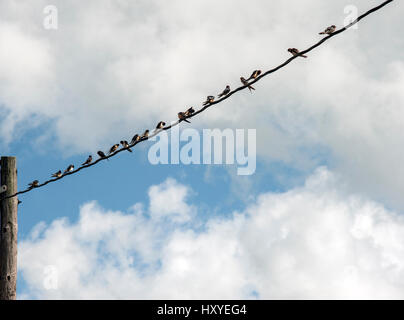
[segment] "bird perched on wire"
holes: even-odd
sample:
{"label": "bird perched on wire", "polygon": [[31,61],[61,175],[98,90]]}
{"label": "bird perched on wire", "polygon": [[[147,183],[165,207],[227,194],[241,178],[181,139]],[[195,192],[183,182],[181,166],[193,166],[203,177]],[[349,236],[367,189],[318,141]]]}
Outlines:
{"label": "bird perched on wire", "polygon": [[60,170],[56,172],[57,173],[52,174],[52,177],[56,178],[60,178],[62,175],[62,171]]}
{"label": "bird perched on wire", "polygon": [[98,151],[97,154],[98,154],[100,158],[105,159],[106,157],[105,153],[102,151]]}
{"label": "bird perched on wire", "polygon": [[149,134],[149,130],[148,129],[146,130],[145,131],[141,137],[143,139],[148,139]]}
{"label": "bird perched on wire", "polygon": [[125,140],[121,141],[120,142],[124,149],[125,148],[126,150],[126,147],[128,151],[132,153],[132,151],[133,150],[129,149],[129,143]]}
{"label": "bird perched on wire", "polygon": [[161,121],[157,124],[156,129],[157,130],[159,130],[164,128],[166,124],[165,122]]}
{"label": "bird perched on wire", "polygon": [[299,55],[304,58],[307,58],[307,56],[300,54],[300,51],[298,49],[294,48],[289,48],[288,51],[289,52],[294,56],[298,56]]}
{"label": "bird perched on wire", "polygon": [[254,71],[251,75],[249,79],[246,80],[248,81],[252,79],[256,79],[260,74],[261,76],[262,71],[260,70],[254,70]]}
{"label": "bird perched on wire", "polygon": [[189,123],[191,122],[187,120],[186,117],[187,117],[185,113],[183,112],[179,112],[178,115],[178,117],[180,121],[185,121],[185,122]]}
{"label": "bird perched on wire", "polygon": [[89,165],[92,161],[93,160],[92,155],[89,155],[89,156],[86,161],[82,164],[82,166]]}
{"label": "bird perched on wire", "polygon": [[190,107],[185,113],[184,112],[185,116],[187,116],[187,117],[195,113],[195,111],[193,107]]}
{"label": "bird perched on wire", "polygon": [[208,96],[207,99],[203,104],[203,106],[205,106],[209,104],[214,102],[215,97],[213,96]]}
{"label": "bird perched on wire", "polygon": [[135,134],[131,141],[131,144],[133,144],[139,141],[140,140],[140,136],[137,134]]}
{"label": "bird perched on wire", "polygon": [[69,167],[64,171],[64,174],[68,173],[74,170],[74,165],[70,164],[72,165],[67,166]]}
{"label": "bird perched on wire", "polygon": [[325,29],[325,31],[318,33],[321,35],[325,35],[325,34],[329,35],[335,32],[336,28],[336,26],[334,25],[331,26]]}
{"label": "bird perched on wire", "polygon": [[218,95],[218,98],[220,98],[229,94],[231,90],[230,86],[228,85],[227,85],[223,92]]}
{"label": "bird perched on wire", "polygon": [[30,188],[31,189],[37,187],[38,187],[39,181],[38,180],[34,180],[34,181],[28,184],[28,185]]}
{"label": "bird perched on wire", "polygon": [[244,86],[248,86],[249,91],[251,92],[253,92],[251,91],[256,89],[250,85],[249,84],[247,80],[243,77],[240,77],[240,79],[242,83]]}
{"label": "bird perched on wire", "polygon": [[118,150],[119,146],[119,144],[114,144],[110,149],[108,154],[110,155],[111,154]]}

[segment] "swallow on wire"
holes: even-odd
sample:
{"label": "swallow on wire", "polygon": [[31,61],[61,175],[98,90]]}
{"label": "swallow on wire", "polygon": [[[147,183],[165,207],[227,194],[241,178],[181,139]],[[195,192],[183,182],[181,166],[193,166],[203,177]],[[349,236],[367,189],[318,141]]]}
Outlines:
{"label": "swallow on wire", "polygon": [[60,170],[56,172],[57,173],[52,174],[52,177],[56,178],[60,178],[62,175],[62,171]]}
{"label": "swallow on wire", "polygon": [[104,152],[102,151],[98,151],[97,153],[101,159],[103,159],[107,158]]}
{"label": "swallow on wire", "polygon": [[244,86],[248,86],[249,91],[252,93],[253,92],[251,91],[256,89],[250,85],[249,84],[247,80],[243,77],[240,77],[240,79],[242,83]]}
{"label": "swallow on wire", "polygon": [[193,107],[190,107],[185,113],[184,112],[185,116],[187,116],[187,117],[195,113],[195,111]]}
{"label": "swallow on wire", "polygon": [[335,32],[336,28],[336,26],[334,25],[331,26],[325,29],[325,31],[318,33],[321,35],[326,35],[324,34],[330,35]]}
{"label": "swallow on wire", "polygon": [[260,70],[254,70],[249,79],[246,80],[248,81],[252,79],[256,79],[260,74],[261,76],[262,71]]}
{"label": "swallow on wire", "polygon": [[161,121],[157,124],[156,129],[157,130],[159,130],[164,128],[166,124],[164,121]]}
{"label": "swallow on wire", "polygon": [[82,165],[82,166],[89,165],[92,161],[93,159],[91,154],[87,159]]}
{"label": "swallow on wire", "polygon": [[34,180],[34,181],[28,184],[28,185],[30,188],[30,189],[38,187],[39,181],[38,180]]}
{"label": "swallow on wire", "polygon": [[148,139],[149,134],[149,130],[148,129],[146,130],[145,131],[142,136],[141,138],[144,139]]}
{"label": "swallow on wire", "polygon": [[124,148],[128,150],[128,151],[132,153],[132,151],[133,150],[129,149],[129,143],[125,140],[121,141],[120,142],[123,147]]}
{"label": "swallow on wire", "polygon": [[119,146],[119,144],[114,144],[110,149],[108,154],[110,155],[111,154],[118,150]]}
{"label": "swallow on wire", "polygon": [[220,98],[229,94],[231,90],[230,86],[228,85],[227,85],[223,92],[218,95],[218,98]]}
{"label": "swallow on wire", "polygon": [[64,174],[68,173],[74,170],[74,165],[70,164],[72,165],[67,166],[69,167],[64,171]]}
{"label": "swallow on wire", "polygon": [[304,58],[308,58],[306,57],[308,56],[300,54],[300,51],[298,49],[294,48],[289,48],[288,51],[289,52],[294,56],[298,56],[299,55]]}
{"label": "swallow on wire", "polygon": [[187,117],[186,114],[183,112],[179,112],[178,115],[178,117],[180,121],[184,121],[188,123],[192,123],[185,118]]}
{"label": "swallow on wire", "polygon": [[207,99],[203,104],[203,106],[205,106],[214,102],[215,97],[213,96],[208,96]]}
{"label": "swallow on wire", "polygon": [[137,134],[135,134],[131,141],[131,144],[133,144],[139,141],[140,140],[140,136]]}

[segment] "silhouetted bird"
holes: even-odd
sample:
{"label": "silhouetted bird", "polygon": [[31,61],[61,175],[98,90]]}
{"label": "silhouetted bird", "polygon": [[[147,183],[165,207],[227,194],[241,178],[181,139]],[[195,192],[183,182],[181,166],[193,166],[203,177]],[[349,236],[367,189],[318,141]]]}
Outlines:
{"label": "silhouetted bird", "polygon": [[218,95],[218,98],[220,98],[229,94],[231,90],[229,85],[227,85],[223,92]]}
{"label": "silhouetted bird", "polygon": [[184,121],[188,123],[189,123],[191,122],[187,120],[186,117],[186,116],[184,112],[179,112],[178,115],[178,117],[180,121]]}
{"label": "silhouetted bird", "polygon": [[322,35],[327,34],[329,35],[335,32],[336,28],[336,27],[337,26],[333,25],[331,26],[327,28],[326,28],[324,32],[321,32],[318,34]]}
{"label": "silhouetted bird", "polygon": [[89,165],[92,161],[93,159],[91,154],[87,159],[82,165],[82,166]]}
{"label": "silhouetted bird", "polygon": [[98,154],[100,158],[105,159],[106,157],[105,153],[102,151],[98,151],[97,154]]}
{"label": "silhouetted bird", "polygon": [[256,89],[250,85],[249,84],[247,80],[243,77],[240,77],[240,79],[242,83],[244,86],[248,86],[249,91],[251,92],[253,92],[251,91]]}
{"label": "silhouetted bird", "polygon": [[28,184],[28,185],[30,188],[31,189],[37,187],[38,187],[39,181],[38,180],[34,180],[34,181]]}
{"label": "silhouetted bird", "polygon": [[131,144],[133,144],[139,141],[140,140],[140,136],[137,134],[135,134],[131,141]]}
{"label": "silhouetted bird", "polygon": [[307,56],[300,54],[299,50],[295,48],[289,48],[288,50],[293,56],[297,56],[299,55],[304,58],[307,58]]}
{"label": "silhouetted bird", "polygon": [[195,113],[195,111],[193,107],[190,107],[185,113],[184,112],[185,116],[187,116],[187,117]]}
{"label": "silhouetted bird", "polygon": [[127,150],[132,153],[132,151],[133,150],[129,149],[129,143],[125,140],[121,141],[120,142],[124,149],[125,147],[125,149],[128,148]]}
{"label": "silhouetted bird", "polygon": [[142,136],[141,138],[143,139],[147,139],[149,135],[149,130],[148,129],[146,130],[145,131]]}
{"label": "silhouetted bird", "polygon": [[208,96],[207,99],[203,104],[203,106],[205,106],[214,102],[215,97],[213,96]]}
{"label": "silhouetted bird", "polygon": [[262,72],[261,70],[255,70],[251,75],[249,79],[246,80],[256,79]]}
{"label": "silhouetted bird", "polygon": [[109,153],[110,154],[114,153],[119,147],[119,144],[115,144],[110,148]]}
{"label": "silhouetted bird", "polygon": [[69,165],[68,167],[64,172],[64,174],[68,173],[74,170],[74,165]]}
{"label": "silhouetted bird", "polygon": [[165,127],[166,123],[162,121],[161,121],[157,124],[156,129],[156,130],[163,129]]}
{"label": "silhouetted bird", "polygon": [[57,173],[52,174],[52,177],[58,178],[62,176],[62,171],[60,170],[56,172]]}

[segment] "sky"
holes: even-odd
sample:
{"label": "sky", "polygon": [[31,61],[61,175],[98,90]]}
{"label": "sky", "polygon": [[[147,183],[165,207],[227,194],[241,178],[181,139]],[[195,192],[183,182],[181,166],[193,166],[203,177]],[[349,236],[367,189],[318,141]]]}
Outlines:
{"label": "sky", "polygon": [[[400,1],[395,2],[362,20],[357,27],[340,34],[308,54],[255,84],[253,95],[246,89],[194,118],[191,124],[181,123],[180,129],[256,129],[256,162],[254,175],[237,176],[237,164],[152,164],[148,159],[151,141],[136,146],[133,153],[123,152],[111,159],[19,197],[18,299],[404,299],[404,249],[403,244],[404,212],[403,125],[404,113],[404,41],[399,27],[404,11]],[[0,0],[0,155],[17,156],[19,190],[35,179],[46,181],[51,174],[72,164],[80,165],[88,156],[156,125],[161,120],[169,123],[190,106],[200,107],[207,95],[218,95],[227,84],[234,88],[240,86],[239,76],[248,77],[254,69],[268,70],[290,58],[287,47],[305,49],[322,38],[318,33],[333,23],[340,29],[355,10],[360,14],[379,4],[383,0],[322,1],[318,0],[248,1],[175,0],[171,1],[144,0],[36,1]],[[48,29],[43,26],[49,12],[43,10],[51,3],[57,10],[57,29]]]}

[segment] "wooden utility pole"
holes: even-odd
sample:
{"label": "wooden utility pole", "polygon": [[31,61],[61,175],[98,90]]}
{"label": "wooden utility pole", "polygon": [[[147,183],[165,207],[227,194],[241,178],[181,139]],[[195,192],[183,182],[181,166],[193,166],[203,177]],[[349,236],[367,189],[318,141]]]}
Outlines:
{"label": "wooden utility pole", "polygon": [[1,235],[0,240],[0,300],[16,300],[17,262],[17,233],[18,229],[17,218],[17,213],[18,199],[15,197],[4,199],[6,197],[15,194],[17,191],[17,180],[16,157],[1,157],[0,200]]}

